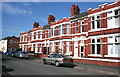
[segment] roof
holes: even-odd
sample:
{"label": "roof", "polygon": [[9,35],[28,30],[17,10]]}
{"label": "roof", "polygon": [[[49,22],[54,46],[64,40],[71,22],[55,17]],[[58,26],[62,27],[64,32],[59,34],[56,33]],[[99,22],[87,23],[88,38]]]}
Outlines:
{"label": "roof", "polygon": [[19,41],[19,37],[11,36],[13,37],[9,36],[6,37],[0,40],[7,40],[14,37],[18,39]]}
{"label": "roof", "polygon": [[44,25],[43,28],[43,30],[50,29],[50,25]]}
{"label": "roof", "polygon": [[88,11],[81,13],[76,15],[71,18],[72,20],[77,18],[81,18],[88,15]]}

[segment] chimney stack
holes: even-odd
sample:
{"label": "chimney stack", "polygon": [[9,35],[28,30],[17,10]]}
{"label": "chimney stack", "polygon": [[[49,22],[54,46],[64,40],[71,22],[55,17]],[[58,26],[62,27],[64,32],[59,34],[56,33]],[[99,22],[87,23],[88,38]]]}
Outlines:
{"label": "chimney stack", "polygon": [[49,15],[48,20],[48,24],[50,24],[50,22],[54,22],[55,21],[55,17],[53,15]]}
{"label": "chimney stack", "polygon": [[76,5],[72,5],[71,10],[71,17],[75,15],[79,14],[80,10],[78,4],[76,2]]}
{"label": "chimney stack", "polygon": [[39,23],[38,22],[34,22],[33,26],[34,28],[38,28],[39,27]]}

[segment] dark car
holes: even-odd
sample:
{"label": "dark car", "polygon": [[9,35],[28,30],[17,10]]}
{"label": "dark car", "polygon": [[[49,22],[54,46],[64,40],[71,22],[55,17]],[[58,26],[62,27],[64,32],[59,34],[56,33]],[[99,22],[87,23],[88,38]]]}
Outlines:
{"label": "dark car", "polygon": [[23,58],[29,58],[28,53],[24,51],[20,51],[16,53],[16,57]]}
{"label": "dark car", "polygon": [[9,54],[9,56],[15,56],[16,53],[13,51],[11,51],[7,54]]}
{"label": "dark car", "polygon": [[70,57],[66,56],[62,54],[58,54],[54,53],[56,54],[52,54],[47,57],[43,58],[43,62],[44,64],[51,63],[57,65],[55,66],[63,65],[67,65],[68,66],[69,64],[70,67],[74,67],[73,59]]}

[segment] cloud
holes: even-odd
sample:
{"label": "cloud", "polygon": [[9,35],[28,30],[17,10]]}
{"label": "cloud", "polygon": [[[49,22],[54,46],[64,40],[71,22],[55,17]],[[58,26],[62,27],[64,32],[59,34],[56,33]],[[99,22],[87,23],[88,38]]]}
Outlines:
{"label": "cloud", "polygon": [[40,19],[40,22],[45,22],[46,24],[48,20],[47,17],[43,18],[43,17],[38,19]]}
{"label": "cloud", "polygon": [[30,10],[25,9],[18,7],[14,7],[7,3],[3,3],[2,6],[3,11],[4,11],[9,14],[13,15],[24,14],[32,14],[32,11]]}

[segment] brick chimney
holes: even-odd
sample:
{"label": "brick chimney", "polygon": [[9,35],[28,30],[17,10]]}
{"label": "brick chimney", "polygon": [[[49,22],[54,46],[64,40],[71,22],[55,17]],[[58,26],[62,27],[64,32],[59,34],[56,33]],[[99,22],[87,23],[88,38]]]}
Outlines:
{"label": "brick chimney", "polygon": [[71,17],[75,15],[79,14],[80,9],[79,8],[78,4],[74,5],[72,5],[71,10]]}
{"label": "brick chimney", "polygon": [[54,22],[55,21],[55,17],[53,15],[49,15],[48,20],[48,24],[50,24],[50,22]]}
{"label": "brick chimney", "polygon": [[34,22],[33,26],[34,28],[38,28],[39,27],[39,23],[38,22]]}

